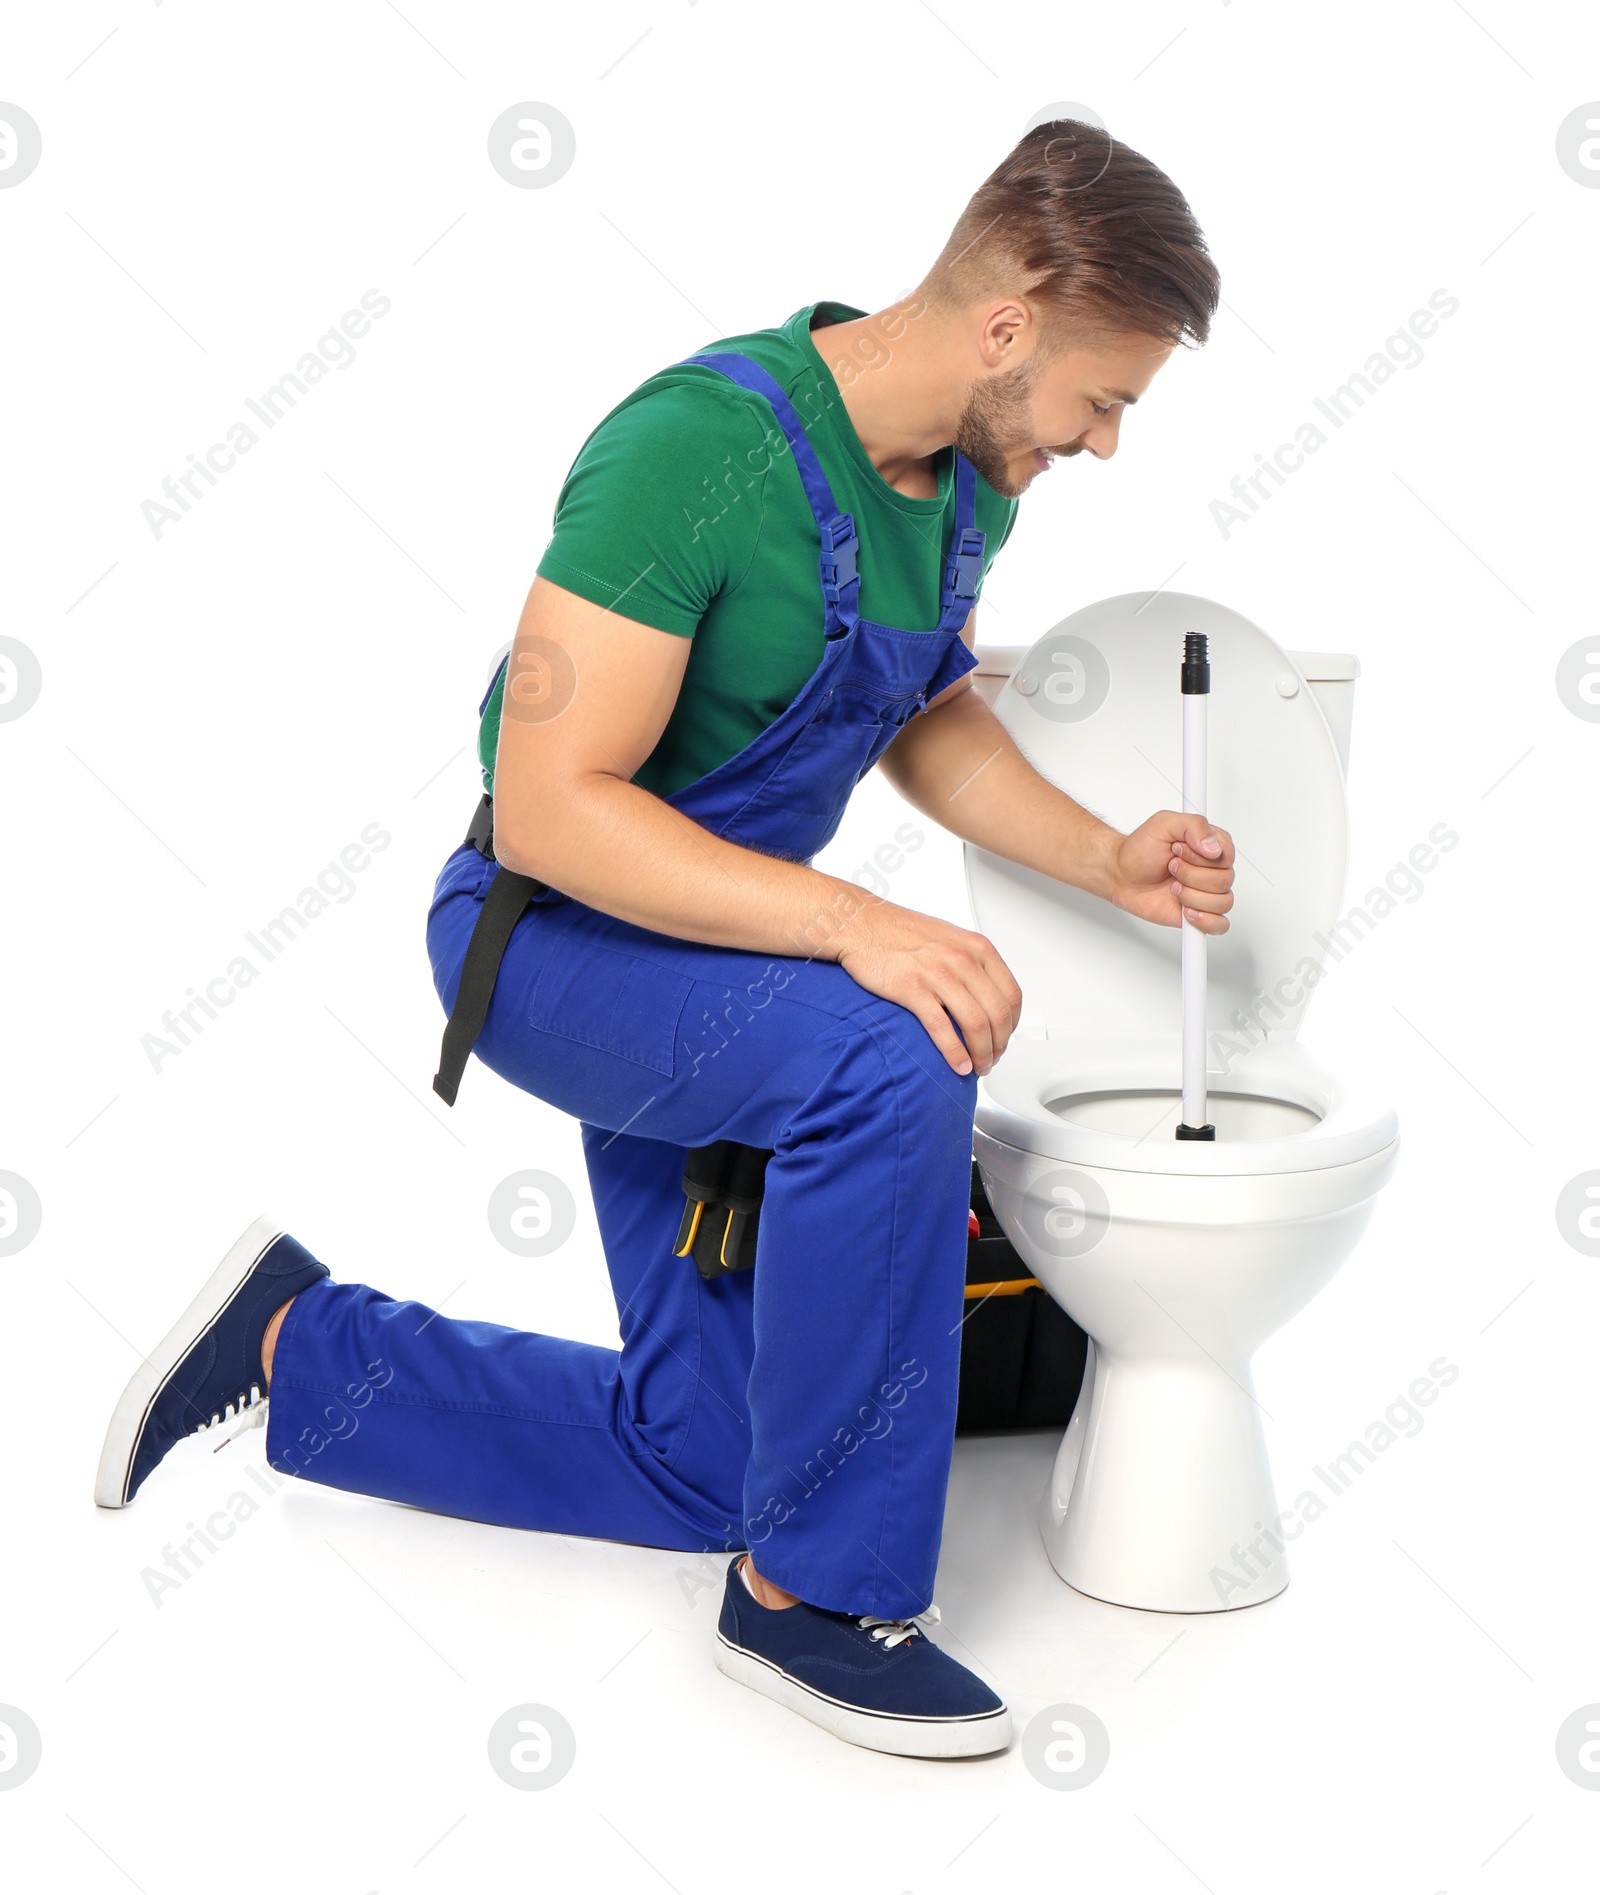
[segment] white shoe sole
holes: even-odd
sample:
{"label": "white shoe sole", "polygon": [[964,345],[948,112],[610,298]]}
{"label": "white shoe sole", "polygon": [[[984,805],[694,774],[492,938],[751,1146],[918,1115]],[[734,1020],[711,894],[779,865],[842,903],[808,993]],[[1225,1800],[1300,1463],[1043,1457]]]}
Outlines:
{"label": "white shoe sole", "polygon": [[129,1504],[127,1492],[137,1447],[151,1408],[175,1372],[254,1269],[263,1254],[283,1232],[280,1226],[266,1217],[257,1218],[227,1252],[223,1260],[171,1330],[135,1372],[116,1407],[107,1432],[96,1478],[94,1501],[101,1508],[120,1509]]}
{"label": "white shoe sole", "polygon": [[1010,1711],[1004,1706],[979,1718],[902,1718],[866,1712],[807,1687],[775,1665],[729,1643],[719,1631],[713,1653],[715,1664],[726,1676],[757,1691],[849,1743],[890,1754],[927,1759],[951,1759],[991,1755],[1008,1749],[1012,1735]]}

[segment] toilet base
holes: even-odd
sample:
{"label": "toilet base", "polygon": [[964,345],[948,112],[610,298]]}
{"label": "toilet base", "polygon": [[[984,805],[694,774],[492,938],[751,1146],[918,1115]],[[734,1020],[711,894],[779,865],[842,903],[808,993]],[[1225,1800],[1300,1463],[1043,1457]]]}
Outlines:
{"label": "toilet base", "polygon": [[1275,1534],[1277,1504],[1248,1363],[1131,1361],[1110,1355],[1091,1339],[1082,1388],[1042,1500],[1040,1522],[1045,1548],[1058,1575],[1076,1590],[1109,1603],[1172,1613],[1219,1612],[1265,1602],[1286,1588],[1289,1576],[1282,1541]]}

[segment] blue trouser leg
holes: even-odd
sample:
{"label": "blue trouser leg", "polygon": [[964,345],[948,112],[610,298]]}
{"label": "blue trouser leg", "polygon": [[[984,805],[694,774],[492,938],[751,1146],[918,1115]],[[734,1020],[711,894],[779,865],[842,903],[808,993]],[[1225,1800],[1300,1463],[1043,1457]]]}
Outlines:
{"label": "blue trouser leg", "polygon": [[[526,916],[510,945],[477,1052],[500,1075],[584,1121],[586,1159],[618,1308],[621,1352],[442,1317],[355,1286],[320,1284],[297,1300],[278,1342],[268,1440],[273,1463],[332,1484],[479,1519],[681,1547],[750,1545],[771,1580],[828,1609],[899,1616],[928,1604],[937,1557],[954,1424],[974,1082],[954,1076],[911,1014],[864,992],[837,966],[738,953],[670,940],[568,903]],[[772,1149],[755,1272],[708,1283],[672,1253],[684,1149],[724,1137]],[[429,946],[441,999],[449,1005],[489,866],[465,850],[447,863],[430,917]],[[353,1427],[317,1415],[350,1385],[362,1396]]]}
{"label": "blue trouser leg", "polygon": [[275,1466],[330,1485],[492,1523],[698,1550],[742,1547],[742,1485],[750,1438],[744,1395],[751,1349],[749,1275],[703,1287],[691,1264],[670,1254],[681,1211],[682,1148],[584,1128],[601,1236],[614,1269],[623,1351],[448,1317],[359,1285],[323,1282],[296,1298],[279,1336],[274,1365],[268,1446]]}

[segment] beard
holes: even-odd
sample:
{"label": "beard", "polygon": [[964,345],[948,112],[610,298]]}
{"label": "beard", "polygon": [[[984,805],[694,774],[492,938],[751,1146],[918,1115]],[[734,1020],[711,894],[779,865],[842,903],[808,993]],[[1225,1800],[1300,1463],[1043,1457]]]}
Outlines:
{"label": "beard", "polygon": [[1035,475],[1032,471],[1019,480],[1008,469],[1008,455],[1019,447],[1031,446],[1035,427],[1031,395],[1042,366],[1035,356],[1000,376],[971,384],[957,427],[953,445],[997,493],[1006,498],[1019,497]]}

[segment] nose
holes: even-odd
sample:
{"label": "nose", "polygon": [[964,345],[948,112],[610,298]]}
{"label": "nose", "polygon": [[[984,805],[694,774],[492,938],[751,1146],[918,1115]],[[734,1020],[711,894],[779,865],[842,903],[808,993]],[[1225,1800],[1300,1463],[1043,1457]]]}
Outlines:
{"label": "nose", "polygon": [[1097,417],[1095,421],[1079,438],[1082,448],[1104,462],[1113,457],[1118,448],[1121,411],[1119,407],[1106,417]]}

